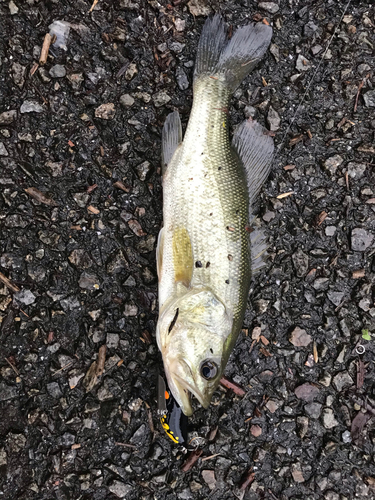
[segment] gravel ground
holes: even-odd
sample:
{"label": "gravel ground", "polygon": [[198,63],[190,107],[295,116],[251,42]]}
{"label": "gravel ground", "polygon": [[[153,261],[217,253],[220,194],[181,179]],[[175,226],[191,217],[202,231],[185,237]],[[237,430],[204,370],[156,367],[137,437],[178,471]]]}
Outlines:
{"label": "gravel ground", "polygon": [[[352,1],[340,22],[347,1],[282,0],[278,3],[246,1],[160,0],[100,0],[90,14],[87,0],[1,0],[0,9],[0,92],[0,272],[12,282],[6,286],[0,282],[0,499],[130,499],[271,499],[338,500],[375,498],[375,377],[374,362],[375,316],[374,293],[375,259],[375,93],[374,86],[375,8],[369,0]],[[269,54],[236,93],[230,113],[233,126],[251,115],[274,131],[278,151],[272,175],[261,196],[257,214],[270,236],[270,258],[266,269],[255,278],[243,329],[225,375],[247,391],[242,398],[220,387],[208,411],[198,407],[190,423],[190,435],[204,452],[189,472],[180,471],[186,456],[163,434],[156,416],[156,380],[162,362],[154,339],[157,316],[156,238],[162,222],[162,193],[160,173],[160,141],[162,125],[168,112],[177,108],[186,126],[192,101],[192,72],[198,38],[207,13],[220,9],[233,26],[265,18],[275,29]],[[71,24],[66,50],[53,46],[45,66],[36,66],[47,27],[57,19]],[[296,107],[305,94],[303,103],[295,118]],[[250,485],[240,489],[245,477]]]}

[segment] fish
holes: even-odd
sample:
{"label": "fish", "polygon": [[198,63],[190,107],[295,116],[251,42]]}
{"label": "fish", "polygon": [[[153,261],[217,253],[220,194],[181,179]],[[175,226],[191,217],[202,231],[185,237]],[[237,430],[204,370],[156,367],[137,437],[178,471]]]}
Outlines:
{"label": "fish", "polygon": [[254,120],[246,120],[237,127],[231,141],[229,133],[228,112],[230,97],[267,51],[272,35],[272,27],[261,23],[251,24],[238,28],[229,40],[227,24],[218,13],[205,22],[198,45],[193,82],[193,103],[184,138],[179,113],[175,110],[167,116],[162,133],[163,225],[159,234],[156,253],[158,280],[159,315],[156,330],[157,343],[162,355],[165,373],[170,391],[184,414],[190,417],[193,412],[191,396],[195,396],[203,407],[207,408],[217,387],[242,326],[252,276],[263,264],[267,244],[263,230],[252,230],[250,224],[253,219],[252,208],[257,196],[271,169],[274,150],[273,140],[267,130]]}

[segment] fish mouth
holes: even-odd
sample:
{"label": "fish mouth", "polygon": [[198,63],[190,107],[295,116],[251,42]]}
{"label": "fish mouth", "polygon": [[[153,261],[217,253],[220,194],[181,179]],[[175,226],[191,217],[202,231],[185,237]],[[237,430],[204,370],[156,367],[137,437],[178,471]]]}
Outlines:
{"label": "fish mouth", "polygon": [[193,373],[188,363],[184,360],[179,360],[180,365],[184,365],[185,371],[184,378],[177,373],[172,371],[170,374],[171,379],[169,382],[169,386],[172,391],[174,397],[186,416],[190,416],[194,413],[191,404],[191,394],[193,394],[204,408],[208,407],[210,403],[210,398],[206,396],[198,389],[194,379]]}

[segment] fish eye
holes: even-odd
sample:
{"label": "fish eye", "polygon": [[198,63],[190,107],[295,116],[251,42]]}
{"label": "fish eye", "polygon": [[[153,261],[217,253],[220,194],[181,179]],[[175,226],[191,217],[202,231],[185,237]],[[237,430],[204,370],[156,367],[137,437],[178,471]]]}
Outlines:
{"label": "fish eye", "polygon": [[210,360],[204,360],[202,364],[200,370],[201,376],[207,380],[210,380],[214,378],[215,378],[218,372],[218,368],[215,362],[214,362]]}

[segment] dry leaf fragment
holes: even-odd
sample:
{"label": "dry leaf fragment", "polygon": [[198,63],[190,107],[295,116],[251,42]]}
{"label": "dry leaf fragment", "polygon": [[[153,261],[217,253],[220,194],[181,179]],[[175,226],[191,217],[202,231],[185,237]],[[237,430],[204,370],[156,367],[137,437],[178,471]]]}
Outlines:
{"label": "dry leaf fragment", "polygon": [[285,169],[283,170],[289,171],[294,170],[296,166],[294,164],[290,164],[288,165],[287,165],[283,167]]}
{"label": "dry leaf fragment", "polygon": [[88,211],[94,214],[99,214],[100,212],[100,210],[99,210],[95,207],[91,205],[87,207]]}
{"label": "dry leaf fragment", "polygon": [[260,337],[261,342],[265,345],[267,345],[265,346],[269,345],[269,340],[265,337],[262,335]]}
{"label": "dry leaf fragment", "polygon": [[323,211],[317,216],[316,221],[316,225],[319,226],[322,224],[327,217],[328,215],[328,213],[324,211]]}
{"label": "dry leaf fragment", "polygon": [[129,193],[131,189],[127,187],[123,184],[124,183],[120,181],[116,181],[113,185],[113,186],[118,188],[122,190],[127,193]]}
{"label": "dry leaf fragment", "polygon": [[106,344],[100,347],[97,360],[92,363],[83,380],[83,385],[87,392],[91,391],[99,381],[104,371],[105,360],[106,354]]}
{"label": "dry leaf fragment", "polygon": [[36,188],[35,187],[31,187],[26,189],[25,188],[25,192],[39,202],[45,204],[49,206],[58,206],[58,205],[53,199],[49,198],[43,193]]}
{"label": "dry leaf fragment", "polygon": [[134,234],[138,236],[138,237],[146,235],[147,233],[144,232],[140,224],[137,220],[133,219],[128,221],[128,225],[131,230],[132,230]]}
{"label": "dry leaf fragment", "polygon": [[353,279],[357,279],[365,277],[365,269],[361,269],[359,270],[353,271],[352,276]]}
{"label": "dry leaf fragment", "polygon": [[224,386],[225,388],[233,390],[234,393],[239,396],[243,397],[246,393],[243,388],[242,388],[237,384],[236,383],[229,380],[225,377],[222,377],[220,380],[220,384]]}
{"label": "dry leaf fragment", "polygon": [[366,203],[367,204],[375,204],[375,198],[371,198],[367,200]]}
{"label": "dry leaf fragment", "polygon": [[241,482],[240,486],[240,490],[243,491],[245,490],[251,485],[255,478],[255,472],[252,471],[252,466],[247,473],[246,473]]}
{"label": "dry leaf fragment", "polygon": [[0,272],[0,281],[4,283],[7,288],[13,292],[16,293],[20,291],[20,289],[9,280],[4,274]]}

